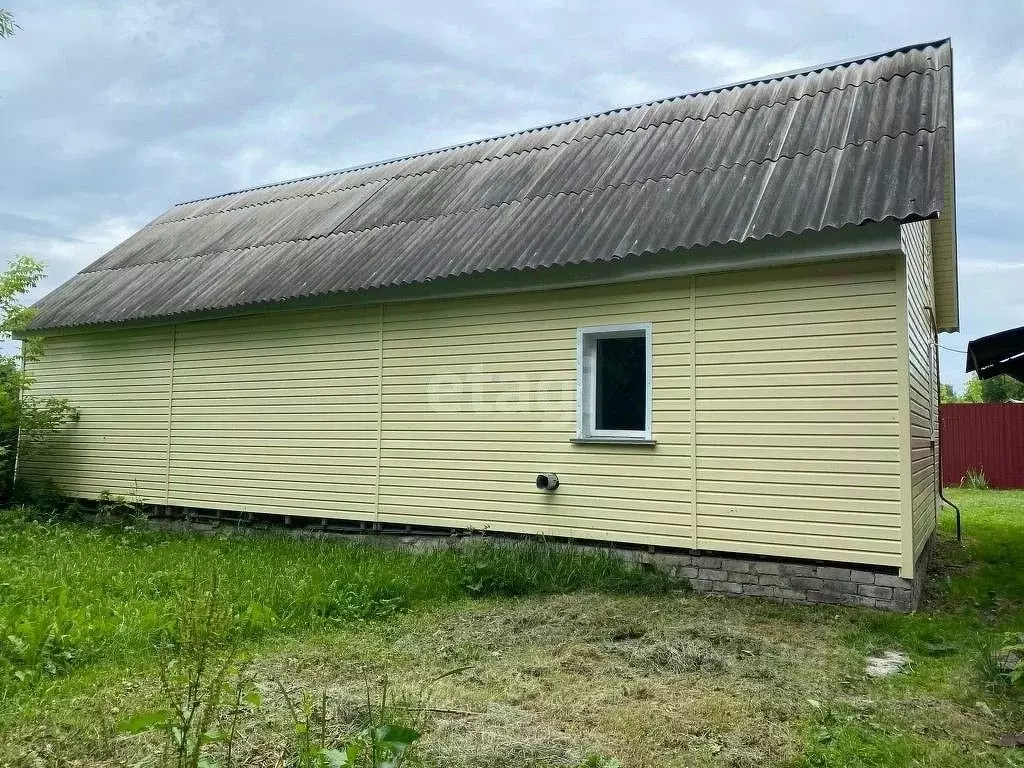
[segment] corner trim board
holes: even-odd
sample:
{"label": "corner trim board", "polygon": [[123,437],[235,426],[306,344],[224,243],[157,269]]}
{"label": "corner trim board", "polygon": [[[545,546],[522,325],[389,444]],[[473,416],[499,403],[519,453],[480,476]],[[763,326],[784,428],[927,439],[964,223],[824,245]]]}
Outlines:
{"label": "corner trim board", "polygon": [[690,407],[691,487],[691,531],[692,545],[694,549],[699,549],[698,522],[697,475],[697,373],[696,368],[697,342],[696,276],[691,276],[690,281]]}
{"label": "corner trim board", "polygon": [[901,556],[900,577],[913,579],[915,564],[913,530],[912,463],[910,434],[911,430],[909,352],[908,275],[906,258],[904,254],[896,263],[898,289],[897,300],[901,303],[896,307],[897,337],[897,365],[899,452],[899,489],[901,532]]}
{"label": "corner trim board", "polygon": [[383,405],[384,352],[383,350],[384,336],[385,304],[380,303],[378,321],[378,381],[377,414],[376,459],[374,490],[374,523],[379,525],[380,507],[380,488],[382,449]]}

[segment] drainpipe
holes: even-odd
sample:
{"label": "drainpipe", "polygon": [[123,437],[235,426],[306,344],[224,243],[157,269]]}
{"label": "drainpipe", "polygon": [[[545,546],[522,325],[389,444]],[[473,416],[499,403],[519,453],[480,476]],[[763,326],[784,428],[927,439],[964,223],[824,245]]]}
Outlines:
{"label": "drainpipe", "polygon": [[[938,487],[940,500],[955,511],[956,538],[958,543],[962,543],[962,532],[961,511],[958,506],[945,497],[944,488],[941,477],[942,471],[942,450],[943,442],[941,432],[941,417],[937,425],[939,433],[937,459],[939,467],[939,478]],[[935,380],[936,394],[936,402],[941,414],[941,380],[939,374],[939,351],[937,323],[932,307],[926,306],[931,319],[931,324],[933,335],[933,350],[936,376]]]}

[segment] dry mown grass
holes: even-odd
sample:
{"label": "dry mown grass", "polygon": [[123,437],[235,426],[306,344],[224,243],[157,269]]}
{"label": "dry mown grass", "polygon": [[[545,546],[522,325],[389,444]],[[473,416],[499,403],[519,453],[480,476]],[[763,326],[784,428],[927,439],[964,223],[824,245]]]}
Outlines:
{"label": "dry mown grass", "polygon": [[[589,753],[616,756],[625,766],[765,766],[782,764],[800,752],[798,723],[807,713],[806,699],[837,689],[837,674],[857,662],[835,641],[825,613],[812,617],[803,612],[782,620],[774,607],[761,616],[764,605],[690,596],[612,597],[586,594],[447,606],[366,626],[364,631],[327,635],[256,658],[250,671],[261,681],[264,701],[257,717],[244,725],[245,766],[280,766],[285,705],[274,681],[280,681],[290,692],[327,690],[332,726],[342,732],[357,723],[367,684],[385,671],[411,701],[420,684],[456,667],[465,670],[440,681],[430,689],[426,735],[420,747],[423,764],[451,768],[575,766]],[[105,766],[132,764],[144,749],[144,737],[121,738],[78,765]],[[79,702],[79,706],[104,708],[102,697]],[[140,690],[129,697],[146,699]]]}

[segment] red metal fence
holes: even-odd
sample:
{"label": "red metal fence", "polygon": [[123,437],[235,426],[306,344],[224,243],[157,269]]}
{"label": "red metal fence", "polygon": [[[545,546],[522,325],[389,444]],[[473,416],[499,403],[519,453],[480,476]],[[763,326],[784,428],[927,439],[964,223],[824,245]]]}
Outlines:
{"label": "red metal fence", "polygon": [[982,469],[992,488],[1024,488],[1024,404],[1010,403],[993,403],[967,404],[942,404],[940,411],[941,427],[942,480],[944,485],[958,485],[968,469]]}

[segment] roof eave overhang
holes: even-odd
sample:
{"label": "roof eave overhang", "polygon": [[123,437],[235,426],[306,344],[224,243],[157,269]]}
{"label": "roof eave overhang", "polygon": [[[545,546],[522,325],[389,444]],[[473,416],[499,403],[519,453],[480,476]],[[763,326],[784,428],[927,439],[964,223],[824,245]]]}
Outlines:
{"label": "roof eave overhang", "polygon": [[[948,124],[948,142],[944,182],[946,186],[943,209],[935,223],[936,228],[947,235],[948,245],[933,252],[933,272],[943,267],[950,274],[952,283],[950,294],[935,295],[937,326],[938,332],[956,332],[960,331],[957,238],[956,186],[955,137],[955,97],[952,87],[950,93]],[[953,61],[951,56],[950,61],[950,78],[953,79]]]}
{"label": "roof eave overhang", "polygon": [[105,323],[30,329],[17,337],[46,336],[79,331],[185,323],[289,310],[455,298],[553,290],[744,270],[805,264],[901,253],[899,222],[874,222],[817,232],[807,232],[752,241],[674,250],[586,263],[521,270],[492,271],[348,293],[323,294],[202,311]]}

